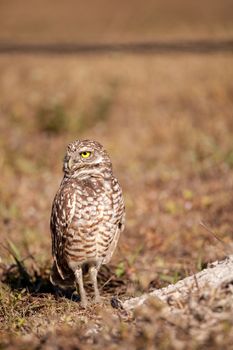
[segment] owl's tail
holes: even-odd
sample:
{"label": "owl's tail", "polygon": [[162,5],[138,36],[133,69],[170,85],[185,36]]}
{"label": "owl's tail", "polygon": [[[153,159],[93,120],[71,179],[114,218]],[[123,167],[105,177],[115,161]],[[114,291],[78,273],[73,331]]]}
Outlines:
{"label": "owl's tail", "polygon": [[53,285],[58,286],[62,288],[67,288],[76,286],[75,285],[75,278],[74,274],[72,270],[69,271],[69,274],[66,274],[66,277],[63,279],[58,271],[56,263],[54,262],[52,267],[51,269],[50,280]]}

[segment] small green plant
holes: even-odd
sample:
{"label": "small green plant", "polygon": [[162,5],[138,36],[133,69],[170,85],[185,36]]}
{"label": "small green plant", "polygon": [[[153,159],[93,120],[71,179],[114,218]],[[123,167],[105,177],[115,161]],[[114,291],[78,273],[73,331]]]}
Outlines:
{"label": "small green plant", "polygon": [[125,273],[125,266],[124,262],[120,262],[117,266],[115,271],[116,275],[118,278],[123,276]]}
{"label": "small green plant", "polygon": [[178,271],[175,271],[173,275],[160,274],[159,277],[162,281],[167,282],[170,284],[174,284],[180,280],[180,275]]}

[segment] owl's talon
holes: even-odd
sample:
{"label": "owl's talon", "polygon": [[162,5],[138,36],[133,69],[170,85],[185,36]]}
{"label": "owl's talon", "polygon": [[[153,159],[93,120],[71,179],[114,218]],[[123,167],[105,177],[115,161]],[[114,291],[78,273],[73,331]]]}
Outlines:
{"label": "owl's talon", "polygon": [[95,295],[94,302],[95,303],[101,303],[102,301],[102,297],[101,299],[100,295],[96,296]]}
{"label": "owl's talon", "polygon": [[81,300],[80,304],[82,308],[86,309],[88,304],[87,299],[83,299],[85,300]]}
{"label": "owl's talon", "polygon": [[95,296],[92,300],[92,304],[94,305],[99,304],[103,304],[104,300],[104,298],[99,295],[100,296]]}

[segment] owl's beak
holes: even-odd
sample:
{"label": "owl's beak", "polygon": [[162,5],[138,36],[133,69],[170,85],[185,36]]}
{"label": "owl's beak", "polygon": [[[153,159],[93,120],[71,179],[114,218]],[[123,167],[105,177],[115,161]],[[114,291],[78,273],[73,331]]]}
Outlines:
{"label": "owl's beak", "polygon": [[73,162],[72,158],[69,158],[68,163],[67,162],[69,170],[71,170],[72,166],[73,166]]}

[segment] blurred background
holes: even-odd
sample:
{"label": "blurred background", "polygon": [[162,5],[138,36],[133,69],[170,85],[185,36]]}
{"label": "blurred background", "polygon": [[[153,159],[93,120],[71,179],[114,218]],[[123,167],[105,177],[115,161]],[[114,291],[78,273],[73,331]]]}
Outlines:
{"label": "blurred background", "polygon": [[[1,243],[12,242],[21,257],[33,255],[40,266],[49,266],[51,261],[49,223],[51,204],[62,177],[62,160],[67,143],[75,139],[84,138],[96,139],[104,145],[111,155],[115,172],[123,187],[127,213],[127,225],[112,263],[113,269],[119,278],[127,280],[126,294],[130,295],[168,284],[203,268],[207,262],[222,257],[226,254],[214,237],[200,226],[201,220],[228,245],[232,244],[233,128],[233,66],[232,62],[233,44],[233,4],[231,0],[179,1],[114,1],[110,0],[86,1],[13,1],[1,0],[0,5],[0,164],[1,171],[0,196]],[[9,261],[9,254],[1,248],[2,261]],[[130,44],[127,49],[112,49],[117,44]],[[152,45],[150,52],[141,49],[141,43],[146,47]],[[129,48],[133,44],[140,44],[136,52]],[[88,51],[77,49],[81,45],[88,45]],[[97,49],[107,43],[105,53]],[[156,50],[158,44],[169,49]]]}
{"label": "blurred background", "polygon": [[167,38],[172,39],[183,38],[223,38],[232,35],[232,24],[233,6],[231,0],[218,1],[214,0],[195,1],[175,0],[150,0],[143,3],[138,0],[121,1],[103,0],[92,1],[62,0],[20,1],[14,0],[10,1],[2,0],[0,6],[1,25],[0,38],[1,42],[34,43],[72,43],[115,42],[157,40]]}

